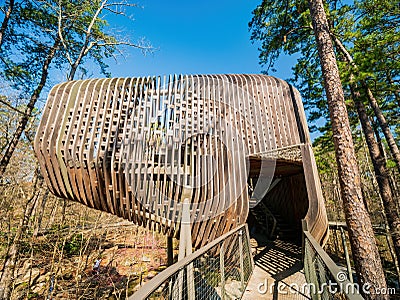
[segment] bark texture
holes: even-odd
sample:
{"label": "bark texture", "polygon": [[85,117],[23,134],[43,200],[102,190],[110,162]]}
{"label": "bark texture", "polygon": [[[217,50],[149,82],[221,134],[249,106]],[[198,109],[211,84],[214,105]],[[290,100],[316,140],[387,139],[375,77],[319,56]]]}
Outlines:
{"label": "bark texture", "polygon": [[371,222],[367,211],[364,205],[362,196],[360,175],[355,154],[351,131],[340,78],[333,46],[330,36],[328,23],[322,0],[309,0],[311,16],[322,69],[332,125],[333,136],[342,198],[348,228],[355,267],[361,284],[368,283],[372,286],[369,294],[364,294],[365,299],[388,299],[388,295],[379,295],[375,293],[374,287],[385,288],[386,283],[381,262],[375,240]]}
{"label": "bark texture", "polygon": [[365,90],[370,104],[378,121],[380,127],[384,135],[389,147],[392,156],[397,166],[399,172],[400,174],[400,152],[392,133],[384,115],[379,106],[377,101],[372,92],[365,81],[363,81],[362,84]]}
{"label": "bark texture", "polygon": [[365,107],[360,98],[361,98],[359,93],[353,85],[351,88],[356,108],[366,140],[374,170],[385,212],[386,217],[390,230],[396,254],[397,263],[399,263],[398,259],[400,256],[400,217],[391,190],[388,171],[386,167],[386,161],[380,150],[378,142],[376,141],[374,131],[367,115]]}
{"label": "bark texture", "polygon": [[[392,156],[397,166],[398,171],[400,172],[400,152],[392,133],[390,128],[382,111],[379,106],[377,101],[367,83],[365,80],[361,80],[361,84],[364,89],[370,104],[378,121],[378,123],[386,139]],[[358,66],[354,62],[352,57],[345,47],[337,37],[331,33],[331,36],[334,40],[337,46],[339,51],[343,54],[344,59],[356,70],[356,74],[358,71]]]}
{"label": "bark texture", "polygon": [[[392,191],[390,181],[389,172],[386,166],[386,160],[383,151],[381,151],[380,143],[376,139],[374,129],[370,121],[360,93],[356,84],[350,84],[350,88],[365,137],[371,159],[374,169],[375,176],[377,181],[382,202],[384,209],[387,222],[390,229],[391,236],[395,250],[395,264],[399,266],[400,250],[400,216],[398,210]],[[370,103],[375,103],[373,104],[375,115],[380,114],[382,119],[379,123],[381,128],[387,128],[385,136],[388,141],[392,141],[392,155],[396,153],[397,146],[384,117],[372,93],[367,84],[363,81],[362,83]],[[341,42],[334,36],[334,40],[338,50],[342,53],[346,62],[357,70],[357,68],[350,54]],[[349,80],[354,81],[354,77],[352,73]]]}

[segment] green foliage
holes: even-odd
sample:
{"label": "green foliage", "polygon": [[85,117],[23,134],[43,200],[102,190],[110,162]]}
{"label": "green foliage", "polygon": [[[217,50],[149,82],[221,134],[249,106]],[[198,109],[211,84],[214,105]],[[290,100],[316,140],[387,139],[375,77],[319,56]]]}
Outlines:
{"label": "green foliage", "polygon": [[1,25],[0,30],[0,78],[3,79],[19,93],[18,98],[27,99],[24,111],[20,112],[18,123],[11,138],[5,140],[5,146],[1,145],[1,176],[5,172],[16,149],[17,144],[30,124],[30,119],[25,116],[31,117],[43,90],[47,88],[48,80],[51,74],[56,70],[70,80],[76,79],[78,71],[83,70],[82,74],[86,76],[87,72],[84,66],[89,60],[99,67],[100,71],[106,76],[110,76],[106,59],[115,55],[116,51],[123,45],[133,46],[144,50],[149,48],[133,44],[125,37],[121,40],[110,30],[106,19],[107,13],[124,16],[124,8],[135,6],[128,2],[88,1],[67,0],[23,1],[16,0],[13,7],[10,1],[6,1],[0,8]]}
{"label": "green foliage", "polygon": [[[50,0],[44,1],[30,1],[16,1],[9,23],[4,35],[3,44],[0,50],[0,75],[13,84],[15,88],[26,93],[32,93],[39,83],[42,75],[42,68],[50,52],[56,50],[52,59],[51,70],[57,69],[67,74],[68,79],[73,79],[77,70],[81,71],[83,75],[86,74],[85,63],[91,61],[97,65],[102,74],[110,76],[106,59],[115,56],[121,45],[135,46],[140,48],[140,46],[129,42],[127,36],[121,41],[109,27],[107,20],[107,14],[114,14],[123,15],[124,7],[134,6],[126,2],[112,4],[105,1]],[[6,2],[0,7],[0,11],[6,11]]]}
{"label": "green foliage", "polygon": [[27,296],[28,299],[38,299],[40,297],[39,293],[35,292],[29,292],[29,294]]}
{"label": "green foliage", "polygon": [[260,55],[260,64],[266,67],[265,74],[274,71],[273,67],[276,60],[281,54],[297,54],[298,58],[296,64],[293,68],[294,77],[290,80],[299,90],[305,102],[305,107],[309,119],[313,124],[311,131],[322,130],[315,124],[322,118],[329,121],[328,113],[324,93],[321,70],[319,64],[318,55],[314,40],[311,20],[307,1],[299,0],[287,0],[284,5],[279,1],[274,1],[268,0],[261,3],[253,12],[253,18],[249,24],[251,32],[251,40],[261,42]]}
{"label": "green foliage", "polygon": [[[63,249],[66,255],[70,257],[71,256],[75,255],[79,255],[80,252],[84,243],[85,242],[82,234],[74,234],[66,241],[63,247]],[[62,244],[60,244],[60,249],[62,248]]]}
{"label": "green foliage", "polygon": [[[345,62],[341,53],[336,53],[343,86],[344,86],[352,128],[356,130],[358,123],[357,114],[353,111],[352,96],[349,89],[350,79],[357,83],[361,80],[367,81],[389,122],[397,132],[400,119],[400,21],[400,1],[359,0],[353,2],[327,1],[326,10],[329,21],[331,33],[339,39],[349,52],[358,68],[356,73],[354,67]],[[297,87],[302,95],[307,115],[311,125],[311,131],[319,131],[322,136],[315,140],[314,144],[321,146],[321,150],[330,151],[332,146],[328,111],[317,50],[312,28],[308,5],[308,1],[300,0],[290,0],[283,2],[272,0],[265,0],[253,10],[253,17],[249,25],[251,32],[251,41],[261,42],[260,53],[260,64],[265,67],[265,73],[272,71],[277,58],[282,54],[297,54],[297,61],[293,68],[294,77],[290,79],[291,83]],[[364,90],[360,90],[363,97]]]}
{"label": "green foliage", "polygon": [[302,51],[312,38],[312,32],[311,21],[306,1],[297,0],[291,1],[286,1],[282,6],[282,2],[271,0],[264,0],[253,12],[253,17],[249,25],[251,32],[251,41],[261,41],[260,58],[260,63],[267,68],[266,73],[270,70],[281,53],[293,54]]}

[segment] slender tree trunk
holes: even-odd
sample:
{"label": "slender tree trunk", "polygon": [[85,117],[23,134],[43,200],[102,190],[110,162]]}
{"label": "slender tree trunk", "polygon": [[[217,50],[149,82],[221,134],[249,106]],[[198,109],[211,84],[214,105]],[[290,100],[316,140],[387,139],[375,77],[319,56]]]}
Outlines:
{"label": "slender tree trunk", "polygon": [[19,246],[18,240],[22,239],[21,238],[20,230],[19,229],[15,237],[8,249],[3,266],[3,270],[2,275],[0,279],[0,299],[4,299],[7,300],[11,298],[12,288],[12,284],[14,280],[14,276],[16,265]]}
{"label": "slender tree trunk", "polygon": [[[378,130],[377,129],[373,119],[371,117],[370,119],[371,123],[374,130],[375,135],[381,154],[385,161],[386,166],[387,164],[387,155],[381,138]],[[392,191],[392,195],[395,200],[393,201],[395,202],[398,213],[400,214],[399,204],[398,199],[398,192],[396,184],[392,176],[390,169],[388,169],[388,177],[391,190]],[[397,172],[394,169],[393,172]]]}
{"label": "slender tree trunk", "polygon": [[17,128],[10,142],[7,147],[3,156],[0,161],[0,177],[2,177],[18,144],[19,141],[27,125],[33,110],[38,99],[46,83],[48,76],[48,70],[52,60],[59,46],[60,42],[57,37],[52,47],[50,48],[42,67],[41,79],[38,85],[32,94],[23,115],[19,121]]}
{"label": "slender tree trunk", "polygon": [[344,209],[356,271],[361,285],[367,283],[372,285],[371,294],[364,294],[365,299],[388,299],[388,296],[377,295],[373,287],[386,288],[386,283],[383,270],[378,251],[370,218],[365,208],[362,197],[360,174],[355,153],[350,126],[337,64],[333,46],[330,36],[328,23],[322,0],[309,0],[311,16],[319,54],[332,126],[334,144]]}
{"label": "slender tree trunk", "polygon": [[9,21],[11,16],[11,14],[14,8],[15,1],[13,0],[9,0],[7,5],[7,9],[5,12],[4,18],[0,28],[0,50],[1,50],[4,39],[5,32],[8,26]]}
{"label": "slender tree trunk", "polygon": [[372,127],[364,105],[360,98],[362,97],[353,84],[350,87],[361,124],[365,137],[371,159],[374,169],[375,176],[378,184],[380,194],[383,204],[387,221],[389,226],[395,249],[397,258],[397,263],[400,256],[400,218],[392,193],[389,180],[388,171],[386,167],[385,159],[382,154],[378,143],[375,138],[373,127]]}
{"label": "slender tree trunk", "polygon": [[399,172],[400,174],[400,152],[392,133],[384,115],[379,106],[377,101],[374,96],[372,92],[365,81],[362,81],[363,88],[364,88],[367,94],[369,102],[371,106],[378,121],[380,127],[384,135],[389,147],[392,156],[397,166]]}
{"label": "slender tree trunk", "polygon": [[35,207],[38,197],[39,199],[40,189],[43,183],[43,179],[38,179],[35,183],[33,190],[34,191],[33,195],[29,198],[25,205],[24,214],[19,227],[17,231],[15,236],[11,242],[6,255],[2,268],[3,271],[0,278],[0,299],[7,300],[11,298],[12,286],[14,279],[15,270],[17,262],[18,255],[20,247],[21,241],[28,226],[30,218]]}
{"label": "slender tree trunk", "polygon": [[[90,39],[93,35],[92,31],[97,19],[107,4],[107,0],[103,0],[97,9],[94,13],[88,26],[85,31],[85,39],[82,47],[81,48],[78,56],[74,62],[72,60],[68,53],[68,49],[66,47],[64,41],[63,43],[64,47],[67,52],[67,58],[70,63],[71,67],[68,77],[67,76],[68,81],[74,80],[76,73],[77,69],[81,63],[84,57],[88,54],[91,49],[93,45],[90,45]],[[63,42],[62,35],[61,20],[59,20],[59,27],[58,29],[59,35]]]}
{"label": "slender tree trunk", "polygon": [[68,82],[69,81],[75,80],[74,79],[78,66],[78,64],[73,64],[71,67],[70,73],[69,74],[67,78]]}
{"label": "slender tree trunk", "polygon": [[46,189],[41,202],[40,209],[38,212],[37,220],[36,225],[33,232],[33,236],[36,237],[38,236],[39,231],[40,231],[44,213],[48,197],[49,197],[49,191],[50,190]]}
{"label": "slender tree trunk", "polygon": [[[397,145],[389,126],[378,104],[378,103],[368,85],[363,79],[361,82],[362,87],[364,88],[368,98],[370,104],[373,109],[375,116],[376,116],[380,127],[385,136],[392,156],[395,161],[397,168],[400,174],[400,152]],[[338,38],[337,39],[332,33],[331,36],[334,40],[339,49],[343,55],[344,59],[353,67],[358,70],[357,66],[354,62],[352,57],[345,47]]]}

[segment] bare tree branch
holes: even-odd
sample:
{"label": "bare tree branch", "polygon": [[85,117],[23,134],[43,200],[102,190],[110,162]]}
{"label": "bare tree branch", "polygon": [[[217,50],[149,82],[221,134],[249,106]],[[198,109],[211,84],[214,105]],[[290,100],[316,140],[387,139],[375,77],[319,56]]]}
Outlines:
{"label": "bare tree branch", "polygon": [[12,12],[14,8],[15,1],[13,0],[9,0],[8,3],[7,10],[5,11],[5,15],[2,23],[0,29],[0,50],[3,43],[4,37],[5,32],[8,26],[9,21],[11,17]]}
{"label": "bare tree branch", "polygon": [[76,60],[71,65],[71,70],[68,76],[68,80],[73,80],[74,77],[77,69],[80,63],[84,57],[88,52],[86,50],[89,44],[89,40],[91,36],[92,29],[99,15],[103,9],[107,2],[107,0],[104,0],[94,14],[88,27],[86,31],[86,33],[84,43],[78,56]]}
{"label": "bare tree branch", "polygon": [[5,101],[0,97],[0,103],[1,103],[9,108],[14,111],[20,114],[25,115],[26,115],[26,113],[14,107]]}
{"label": "bare tree branch", "polygon": [[62,44],[65,51],[66,57],[70,64],[72,65],[73,63],[72,59],[69,53],[68,48],[63,37],[62,30],[62,9],[61,0],[59,3],[58,24],[58,35],[60,39]]}

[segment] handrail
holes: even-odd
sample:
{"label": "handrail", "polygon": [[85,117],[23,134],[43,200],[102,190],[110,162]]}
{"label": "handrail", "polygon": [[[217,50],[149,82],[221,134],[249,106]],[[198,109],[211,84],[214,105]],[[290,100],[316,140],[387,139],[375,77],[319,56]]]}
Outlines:
{"label": "handrail", "polygon": [[[330,229],[335,229],[343,228],[344,230],[348,230],[347,225],[347,223],[342,221],[329,221],[328,224]],[[379,225],[373,225],[373,230],[375,233],[376,234],[383,235],[387,235],[388,234],[386,230],[385,226]]]}
{"label": "handrail", "polygon": [[[191,263],[197,258],[204,254],[211,249],[217,245],[222,242],[230,236],[241,230],[245,229],[245,233],[248,236],[247,224],[245,223],[223,235],[214,240],[210,243],[179,261],[158,274],[152,279],[148,282],[136,292],[127,299],[130,300],[145,299],[148,297],[156,290],[160,287],[159,286],[169,278],[184,268]],[[254,264],[252,256],[250,254],[251,264],[254,269]]]}
{"label": "handrail", "polygon": [[[305,237],[311,245],[313,249],[323,262],[324,264],[331,274],[333,278],[341,289],[340,292],[344,293],[348,300],[360,300],[364,299],[360,294],[356,293],[350,293],[347,291],[343,291],[342,288],[344,286],[348,287],[352,286],[356,286],[347,279],[342,277],[343,273],[340,269],[332,259],[323,249],[315,239],[309,231],[305,230],[303,232]],[[351,290],[357,292],[355,288]]]}
{"label": "handrail", "polygon": [[[127,299],[131,300],[138,299],[153,299],[159,297],[160,293],[169,293],[167,298],[171,297],[185,298],[181,291],[184,289],[192,294],[187,295],[190,300],[198,297],[197,293],[193,279],[193,270],[197,268],[197,263],[206,257],[210,257],[208,251],[215,249],[219,252],[219,262],[220,282],[216,285],[212,285],[224,299],[225,291],[225,271],[230,269],[224,269],[225,251],[230,247],[236,245],[236,242],[228,242],[231,237],[235,239],[239,238],[239,247],[243,248],[243,240],[246,239],[249,243],[247,224],[243,224],[216,239],[202,248],[184,258],[168,268],[156,276],[142,287],[134,294]],[[359,294],[358,285],[350,282],[342,271],[322,248],[309,231],[305,227],[304,234],[304,267],[309,288],[314,288],[313,292],[310,292],[313,299],[320,299],[326,297],[333,299],[335,293],[338,293],[350,300],[360,300],[365,299]],[[235,295],[238,297],[243,293],[249,277],[244,279],[243,274],[240,279],[242,290]],[[246,263],[250,275],[255,265],[250,254]],[[240,249],[240,270],[243,271],[243,250]],[[184,276],[188,276],[186,289],[183,282]],[[332,286],[336,287],[335,291],[330,290]],[[203,272],[201,276],[205,276]]]}

